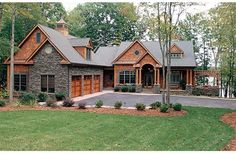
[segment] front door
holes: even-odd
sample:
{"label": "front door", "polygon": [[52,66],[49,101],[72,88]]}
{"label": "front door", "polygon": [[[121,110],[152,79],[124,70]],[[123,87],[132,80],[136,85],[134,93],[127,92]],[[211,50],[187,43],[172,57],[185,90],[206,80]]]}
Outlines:
{"label": "front door", "polygon": [[152,74],[145,74],[144,79],[144,87],[147,88],[151,88],[153,84],[153,78]]}

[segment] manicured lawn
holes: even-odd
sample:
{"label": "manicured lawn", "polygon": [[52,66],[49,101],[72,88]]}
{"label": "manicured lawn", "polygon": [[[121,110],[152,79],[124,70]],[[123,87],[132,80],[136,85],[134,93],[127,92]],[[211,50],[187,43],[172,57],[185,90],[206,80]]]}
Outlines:
{"label": "manicured lawn", "polygon": [[90,113],[86,113],[67,111],[20,111],[0,112],[0,150],[87,150],[171,150],[221,150],[230,140],[234,135],[233,129],[219,121],[219,117],[226,112],[230,112],[232,110],[189,107],[184,108],[189,112],[187,116],[181,117],[145,117],[114,115],[110,115]]}

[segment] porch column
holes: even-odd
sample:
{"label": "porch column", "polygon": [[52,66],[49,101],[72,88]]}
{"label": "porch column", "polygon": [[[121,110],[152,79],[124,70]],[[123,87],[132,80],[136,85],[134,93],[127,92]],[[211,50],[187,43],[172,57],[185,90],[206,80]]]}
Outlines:
{"label": "porch column", "polygon": [[139,80],[137,79],[139,79],[138,75],[139,77],[138,68],[135,69],[136,73],[136,84],[138,84]]}
{"label": "porch column", "polygon": [[186,73],[187,71],[186,76],[187,80],[186,83],[188,86],[189,82],[189,70],[187,68]]}
{"label": "porch column", "polygon": [[160,85],[160,69],[157,69],[157,84]]}
{"label": "porch column", "polygon": [[142,78],[142,73],[141,72],[142,68],[140,66],[139,73],[139,84],[141,84]]}
{"label": "porch column", "polygon": [[154,83],[156,86],[157,81],[157,77],[156,79],[157,73],[156,68],[154,68]]}
{"label": "porch column", "polygon": [[192,70],[190,70],[190,85],[192,85]]}

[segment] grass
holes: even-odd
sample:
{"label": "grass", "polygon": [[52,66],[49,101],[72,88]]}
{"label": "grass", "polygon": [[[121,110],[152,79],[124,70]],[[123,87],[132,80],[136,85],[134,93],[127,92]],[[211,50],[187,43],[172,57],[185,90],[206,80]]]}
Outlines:
{"label": "grass", "polygon": [[234,130],[227,125],[218,120],[222,114],[233,110],[221,109],[217,109],[193,107],[184,107],[184,109],[188,111],[188,115],[183,117],[145,117],[118,115],[114,115],[76,112],[68,111],[18,111],[0,112],[0,150],[86,150],[84,151],[92,150],[162,150],[220,150],[231,140],[234,135]]}

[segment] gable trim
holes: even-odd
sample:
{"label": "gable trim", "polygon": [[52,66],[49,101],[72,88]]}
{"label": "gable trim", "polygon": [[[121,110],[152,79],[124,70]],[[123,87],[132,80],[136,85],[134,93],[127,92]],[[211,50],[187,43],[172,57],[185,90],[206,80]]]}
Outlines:
{"label": "gable trim", "polygon": [[[173,44],[172,45],[170,49],[170,52],[174,46],[175,47],[181,52],[177,52],[179,53],[184,53],[184,51],[175,43]],[[171,51],[171,53],[172,53],[172,52]]]}
{"label": "gable trim", "polygon": [[113,60],[112,64],[116,64],[114,63],[119,60],[121,57],[122,56],[133,46],[136,42],[140,44],[142,48],[143,47],[146,51],[147,53],[146,53],[140,58],[138,59],[137,63],[140,62],[141,59],[148,53],[150,55],[156,62],[156,64],[157,62],[160,66],[161,64],[151,53],[139,40],[137,40],[135,41],[128,46],[115,60]]}
{"label": "gable trim", "polygon": [[64,62],[65,60],[67,64],[71,63],[69,61],[62,53],[53,43],[50,39],[47,39],[34,51],[26,61],[26,63],[30,61],[32,58],[41,48],[47,41],[51,44],[62,57],[64,60]]}

